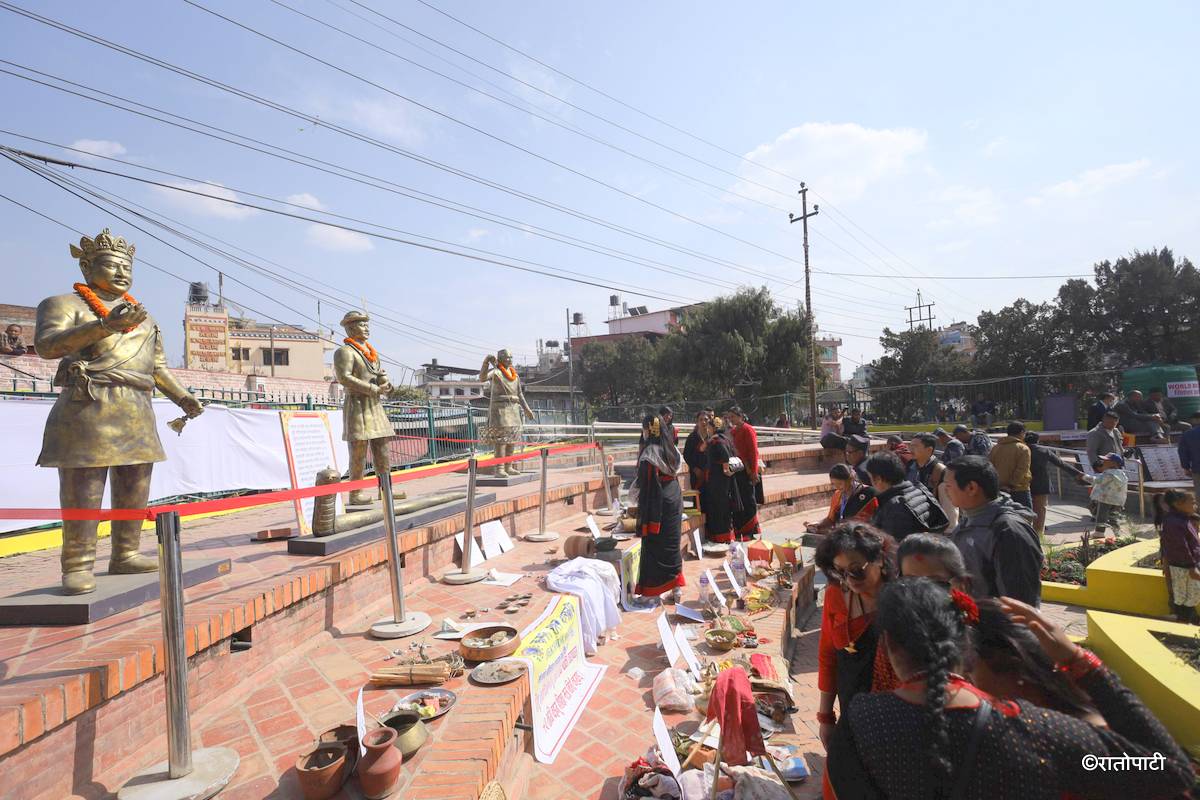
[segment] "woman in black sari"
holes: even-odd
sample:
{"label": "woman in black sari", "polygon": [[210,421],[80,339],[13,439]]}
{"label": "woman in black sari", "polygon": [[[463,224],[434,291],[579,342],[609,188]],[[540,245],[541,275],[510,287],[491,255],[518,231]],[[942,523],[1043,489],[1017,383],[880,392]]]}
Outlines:
{"label": "woman in black sari", "polygon": [[708,438],[706,449],[706,465],[703,495],[705,518],[705,536],[709,542],[728,543],[733,540],[732,504],[733,500],[733,484],[729,463],[733,455],[733,445],[723,430],[721,418],[705,419],[705,433]]}
{"label": "woman in black sari", "polygon": [[670,593],[669,601],[677,602],[685,582],[682,572],[682,555],[680,545],[682,510],[682,495],[676,473],[681,462],[680,454],[671,437],[665,436],[661,419],[651,414],[643,420],[642,441],[638,464],[638,508],[637,535],[642,540],[639,571],[634,593],[643,596],[659,596]]}
{"label": "woman in black sari", "polygon": [[690,489],[700,492],[700,510],[704,511],[704,496],[703,489],[707,473],[707,442],[708,438],[706,434],[708,417],[707,412],[702,411],[697,414],[694,426],[686,440],[683,452],[683,458],[689,469]]}

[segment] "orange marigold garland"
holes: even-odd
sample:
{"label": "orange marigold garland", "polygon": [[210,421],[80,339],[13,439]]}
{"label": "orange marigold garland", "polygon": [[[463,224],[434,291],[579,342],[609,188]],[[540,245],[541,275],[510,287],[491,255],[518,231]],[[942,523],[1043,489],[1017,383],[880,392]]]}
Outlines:
{"label": "orange marigold garland", "polygon": [[366,341],[359,341],[348,337],[344,339],[344,343],[353,347],[369,362],[373,364],[378,363],[379,358],[377,350]]}
{"label": "orange marigold garland", "polygon": [[[75,283],[73,287],[78,296],[88,305],[90,309],[103,323],[109,315],[110,311],[96,294],[86,283]],[[137,301],[130,294],[124,293],[121,298],[130,305],[137,306]],[[137,325],[122,328],[120,333],[127,333],[135,329]]]}
{"label": "orange marigold garland", "polygon": [[509,367],[501,363],[497,363],[497,367],[508,381],[515,381],[517,378],[517,373],[515,368]]}

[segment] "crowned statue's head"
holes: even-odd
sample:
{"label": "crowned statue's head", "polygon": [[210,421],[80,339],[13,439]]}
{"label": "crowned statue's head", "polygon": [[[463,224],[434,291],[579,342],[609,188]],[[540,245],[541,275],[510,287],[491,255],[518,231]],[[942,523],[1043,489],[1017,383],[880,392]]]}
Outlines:
{"label": "crowned statue's head", "polygon": [[96,291],[112,299],[126,293],[132,285],[133,261],[135,246],[121,237],[112,235],[109,229],[105,229],[93,238],[81,237],[78,246],[70,245],[71,256],[78,260],[85,282]]}
{"label": "crowned statue's head", "polygon": [[353,310],[346,313],[340,323],[348,337],[356,340],[365,341],[369,336],[369,317],[366,312]]}
{"label": "crowned statue's head", "polygon": [[510,350],[507,348],[502,348],[497,353],[497,362],[507,367],[512,367],[512,356]]}

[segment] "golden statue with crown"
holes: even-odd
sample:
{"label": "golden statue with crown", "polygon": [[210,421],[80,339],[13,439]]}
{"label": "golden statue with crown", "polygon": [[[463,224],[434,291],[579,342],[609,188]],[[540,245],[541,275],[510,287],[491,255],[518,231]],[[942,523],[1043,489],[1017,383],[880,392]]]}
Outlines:
{"label": "golden statue with crown", "polygon": [[[37,308],[35,350],[44,359],[61,359],[53,382],[61,390],[47,420],[38,466],[58,468],[62,508],[99,509],[111,475],[111,506],[128,510],[147,507],[153,463],[165,460],[150,401],[156,388],[193,417],[203,412],[198,400],[179,384],[167,368],[160,330],[145,308],[128,293],[132,282],[134,246],[105,229],[94,238],[83,237],[69,252],[78,262],[85,282],[74,284],[74,292],[44,299]],[[62,582],[67,595],[94,591],[98,522],[68,519],[63,523]],[[112,521],[112,548],[108,571],[113,574],[153,572],[157,569],[157,559],[139,553],[142,520]]]}

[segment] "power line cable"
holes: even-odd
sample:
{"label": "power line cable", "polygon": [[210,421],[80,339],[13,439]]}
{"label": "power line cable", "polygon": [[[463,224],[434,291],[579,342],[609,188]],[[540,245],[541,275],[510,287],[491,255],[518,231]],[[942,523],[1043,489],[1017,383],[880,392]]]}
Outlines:
{"label": "power line cable", "polygon": [[[42,174],[37,166],[23,163],[6,154],[2,154],[5,158],[39,176],[68,193],[103,212],[121,220],[132,227],[143,232],[166,245],[203,264],[216,272],[216,268],[182,251],[151,233],[134,224],[55,180],[57,176]],[[0,197],[40,217],[82,236],[86,234],[63,222],[18,201],[1,193]],[[254,308],[230,297],[230,303],[286,327],[297,328],[294,324],[286,322],[263,311]],[[190,285],[191,281],[139,256],[137,262],[186,284]],[[413,368],[385,355],[381,354],[380,358],[415,374]],[[318,331],[318,339],[337,346],[342,343],[320,336]],[[298,328],[301,332],[310,333]]]}
{"label": "power line cable", "polygon": [[[270,0],[273,4],[351,39],[504,105],[577,135],[674,176],[717,191],[724,195],[728,195],[778,211],[786,211],[785,208],[707,181],[631,151],[619,145],[590,133],[563,120],[559,115],[543,110],[531,110],[430,67],[310,14],[295,8],[279,0]],[[197,6],[213,14],[209,9]],[[241,24],[230,19],[233,24]],[[728,173],[737,177],[736,173]]]}
{"label": "power line cable", "polygon": [[206,7],[193,0],[181,0],[187,4],[303,57],[323,65],[346,76],[370,86],[494,141],[630,199],[726,238],[768,254],[796,263],[800,263],[791,257],[703,222],[695,218],[667,207],[516,143],[417,100],[402,93],[308,52],[303,49]]}

